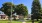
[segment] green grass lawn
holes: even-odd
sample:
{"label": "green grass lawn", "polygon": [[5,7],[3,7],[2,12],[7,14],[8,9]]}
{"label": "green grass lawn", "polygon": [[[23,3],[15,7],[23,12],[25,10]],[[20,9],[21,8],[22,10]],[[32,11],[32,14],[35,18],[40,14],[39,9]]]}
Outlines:
{"label": "green grass lawn", "polygon": [[[2,20],[4,21],[1,20],[0,23],[9,23],[11,21],[6,21]],[[22,23],[19,21],[12,21],[12,23]]]}
{"label": "green grass lawn", "polygon": [[[31,23],[33,22],[25,22],[27,23]],[[33,23],[38,23],[39,22],[35,22]]]}
{"label": "green grass lawn", "polygon": [[[5,20],[0,20],[0,23],[9,23],[9,21]],[[12,23],[23,23],[20,21],[12,21]],[[32,23],[28,21],[27,21],[26,23]],[[34,22],[37,23],[39,22]]]}

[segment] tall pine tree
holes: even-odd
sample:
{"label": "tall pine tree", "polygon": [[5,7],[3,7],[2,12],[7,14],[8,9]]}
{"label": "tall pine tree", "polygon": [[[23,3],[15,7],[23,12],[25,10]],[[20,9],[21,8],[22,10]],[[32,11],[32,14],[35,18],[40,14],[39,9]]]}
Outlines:
{"label": "tall pine tree", "polygon": [[33,14],[32,17],[32,19],[37,19],[37,22],[40,15],[40,8],[41,8],[39,0],[34,0],[32,4],[32,6],[31,10],[32,10],[31,14]]}

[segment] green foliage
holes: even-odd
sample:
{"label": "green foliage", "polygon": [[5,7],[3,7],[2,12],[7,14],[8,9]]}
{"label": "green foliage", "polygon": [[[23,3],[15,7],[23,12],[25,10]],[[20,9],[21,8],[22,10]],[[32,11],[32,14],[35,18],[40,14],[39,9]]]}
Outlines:
{"label": "green foliage", "polygon": [[14,12],[13,9],[14,11],[14,6],[11,2],[7,2],[1,5],[3,5],[1,8],[1,9],[6,15],[10,16],[11,14],[11,6],[12,8],[12,12]]}
{"label": "green foliage", "polygon": [[27,7],[22,4],[16,5],[16,9],[14,5],[15,4],[10,3],[12,2],[7,2],[3,4],[2,5],[1,10],[6,14],[9,16],[11,15],[11,6],[12,8],[12,13],[16,12],[18,15],[21,14],[25,15],[23,16],[28,15],[28,12]]}
{"label": "green foliage", "polygon": [[34,16],[33,18],[39,18],[40,14],[40,10],[41,8],[39,0],[34,0],[32,4],[32,10],[31,14],[35,15]]}
{"label": "green foliage", "polygon": [[40,14],[42,14],[42,7],[40,10]]}
{"label": "green foliage", "polygon": [[41,20],[42,12],[42,7],[40,10],[40,18]]}
{"label": "green foliage", "polygon": [[21,14],[25,15],[23,16],[28,15],[28,12],[27,7],[22,4],[18,4],[20,5],[17,5],[15,10],[18,15]]}

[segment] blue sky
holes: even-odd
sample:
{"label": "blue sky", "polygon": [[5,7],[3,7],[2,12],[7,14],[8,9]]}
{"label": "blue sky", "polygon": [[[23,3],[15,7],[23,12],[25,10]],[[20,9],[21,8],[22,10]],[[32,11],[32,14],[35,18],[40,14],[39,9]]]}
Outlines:
{"label": "blue sky", "polygon": [[[29,15],[31,13],[31,9],[33,0],[13,0],[13,3],[16,5],[21,4],[21,3],[25,5],[26,6],[27,6],[28,11]],[[12,2],[12,0],[0,0],[0,7],[2,7],[2,4],[6,2]],[[40,0],[41,6],[42,4],[42,0]]]}

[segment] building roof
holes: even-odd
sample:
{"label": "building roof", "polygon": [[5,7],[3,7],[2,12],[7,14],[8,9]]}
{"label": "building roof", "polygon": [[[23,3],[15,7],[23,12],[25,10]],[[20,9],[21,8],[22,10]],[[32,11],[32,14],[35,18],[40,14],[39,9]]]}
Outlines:
{"label": "building roof", "polygon": [[0,15],[5,15],[4,12],[0,11]]}
{"label": "building roof", "polygon": [[0,14],[1,15],[6,15],[4,14]]}

